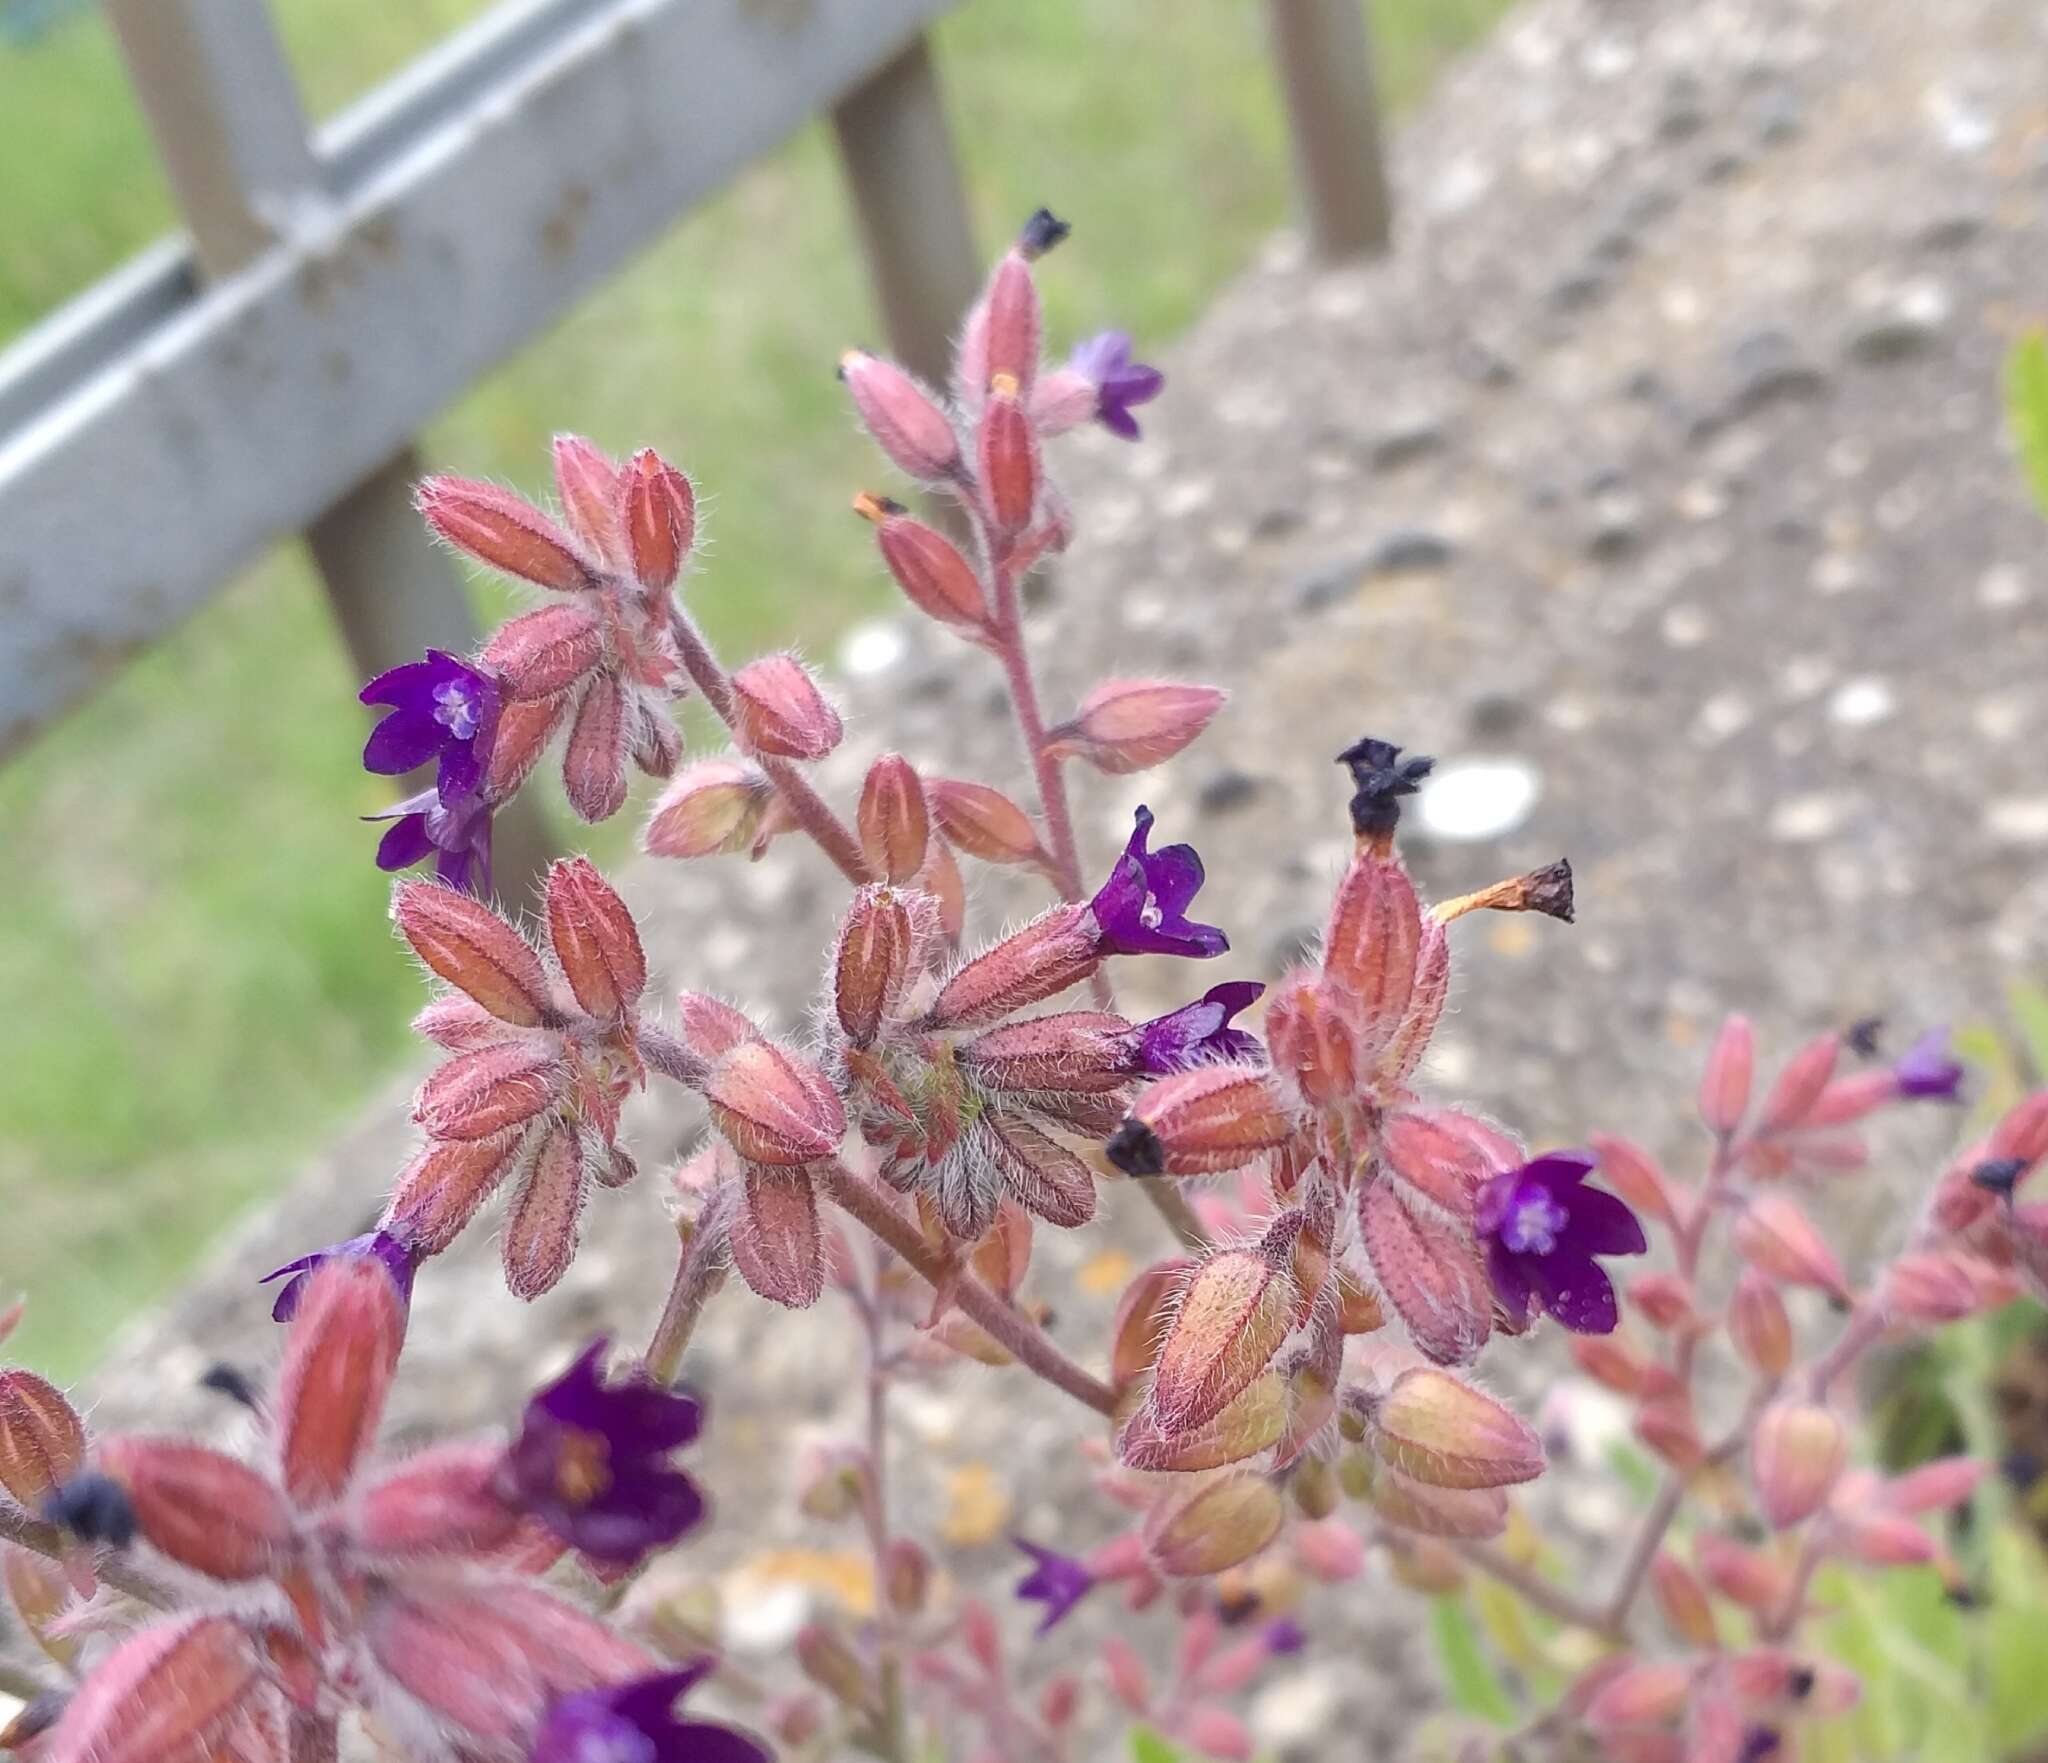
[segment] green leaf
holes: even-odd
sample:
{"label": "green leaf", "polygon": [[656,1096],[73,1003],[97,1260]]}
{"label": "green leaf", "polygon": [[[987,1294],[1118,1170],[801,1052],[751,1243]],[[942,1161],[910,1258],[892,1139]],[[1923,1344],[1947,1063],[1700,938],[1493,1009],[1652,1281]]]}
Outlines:
{"label": "green leaf", "polygon": [[1141,1726],[1132,1729],[1130,1736],[1131,1763],[1180,1763],[1182,1754],[1170,1741],[1151,1728]]}
{"label": "green leaf", "polygon": [[2006,379],[2008,418],[2026,475],[2037,503],[2048,512],[2048,336],[2036,331],[2016,344],[2008,357]]}
{"label": "green leaf", "polygon": [[2009,1005],[2020,1034],[2033,1076],[2037,1079],[2048,1074],[2048,992],[2036,985],[2021,981],[2013,983],[2009,992]]}
{"label": "green leaf", "polygon": [[1609,1444],[1606,1454],[1609,1468],[1633,1495],[1646,1504],[1655,1498],[1661,1482],[1661,1474],[1651,1459],[1625,1440],[1615,1440]]}
{"label": "green leaf", "polygon": [[1439,1597],[1433,1605],[1432,1628],[1452,1705],[1463,1713],[1503,1726],[1512,1724],[1516,1716],[1513,1703],[1487,1661],[1476,1630],[1463,1601],[1455,1597]]}

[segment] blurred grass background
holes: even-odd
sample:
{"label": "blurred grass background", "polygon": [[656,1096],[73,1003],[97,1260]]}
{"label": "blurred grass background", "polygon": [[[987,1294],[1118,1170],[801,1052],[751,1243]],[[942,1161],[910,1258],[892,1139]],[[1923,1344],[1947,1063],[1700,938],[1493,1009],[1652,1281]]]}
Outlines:
{"label": "blurred grass background", "polygon": [[[0,1296],[32,1294],[20,1354],[64,1376],[78,1372],[122,1318],[159,1294],[236,1211],[277,1184],[408,1055],[417,977],[389,943],[371,830],[354,821],[387,793],[356,765],[364,727],[351,671],[306,562],[283,549],[0,773],[0,958],[8,996],[0,1020]],[[888,593],[844,502],[877,468],[847,417],[831,366],[847,342],[879,340],[828,143],[815,124],[449,412],[424,440],[438,465],[540,489],[551,431],[573,428],[616,450],[653,443],[689,468],[708,493],[710,554],[693,591],[713,635],[733,654],[798,634],[814,654]],[[1289,212],[1288,149],[1257,8],[1238,0],[979,0],[938,30],[939,61],[985,247],[1042,201],[1077,225],[1045,280],[1055,340],[1116,323],[1155,347],[1181,330]],[[0,55],[0,344],[172,225],[172,210],[102,19],[88,9]],[[275,0],[310,111],[325,117],[483,7],[484,0]],[[1400,105],[1504,10],[1506,0],[1372,0],[1382,87]],[[622,850],[640,817],[632,808],[591,842],[600,854]],[[392,1172],[360,1171],[366,1200]]]}

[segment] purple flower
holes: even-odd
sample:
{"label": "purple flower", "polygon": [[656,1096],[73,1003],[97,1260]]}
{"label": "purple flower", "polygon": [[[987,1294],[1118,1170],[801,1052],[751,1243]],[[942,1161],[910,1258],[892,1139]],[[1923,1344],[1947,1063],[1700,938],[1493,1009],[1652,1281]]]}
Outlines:
{"label": "purple flower", "polygon": [[1897,1093],[1901,1098],[1957,1101],[1965,1069],[1949,1052],[1949,1031],[1945,1026],[1927,1031],[1892,1067]]}
{"label": "purple flower", "polygon": [[1263,1057],[1263,1047],[1255,1035],[1229,1026],[1233,1018],[1263,995],[1264,986],[1257,982],[1226,982],[1211,988],[1203,997],[1171,1013],[1139,1025],[1139,1055],[1145,1073],[1163,1075],[1213,1061],[1254,1061]]}
{"label": "purple flower", "polygon": [[1292,1618],[1282,1617],[1270,1623],[1265,1629],[1262,1637],[1268,1653],[1277,1656],[1289,1656],[1300,1653],[1306,1647],[1308,1638],[1304,1630]]}
{"label": "purple flower", "polygon": [[1620,1198],[1582,1184],[1598,1160],[1587,1151],[1550,1153],[1494,1177],[1481,1188],[1475,1205],[1474,1228],[1485,1248],[1489,1274],[1498,1300],[1518,1327],[1526,1325],[1533,1304],[1576,1333],[1599,1334],[1613,1332],[1619,1317],[1613,1285],[1594,1257],[1644,1253],[1648,1245],[1639,1221]]}
{"label": "purple flower", "polygon": [[631,1564],[652,1548],[673,1543],[705,1516],[705,1500],[694,1480],[671,1464],[668,1453],[695,1440],[702,1423],[702,1404],[634,1377],[607,1387],[600,1370],[609,1342],[601,1337],[556,1381],[527,1402],[521,1431],[506,1456],[507,1495],[578,1551],[604,1563]]}
{"label": "purple flower", "polygon": [[1193,847],[1182,843],[1149,853],[1146,846],[1155,816],[1143,805],[1136,812],[1135,831],[1104,885],[1090,903],[1101,934],[1101,947],[1105,954],[1167,954],[1207,959],[1228,951],[1229,943],[1221,929],[1189,922],[1185,911],[1204,882],[1204,867]]}
{"label": "purple flower", "polygon": [[437,760],[435,785],[368,819],[393,821],[376,854],[380,868],[394,872],[436,855],[439,879],[453,887],[482,894],[489,892],[491,808],[483,799],[481,788],[499,715],[500,694],[494,677],[442,651],[428,650],[426,659],[387,671],[370,682],[359,695],[365,704],[388,706],[391,713],[370,733],[362,761],[373,774],[400,775]]}
{"label": "purple flower", "polygon": [[753,1738],[723,1724],[678,1718],[673,1704],[713,1669],[711,1660],[701,1660],[682,1670],[659,1674],[566,1697],[552,1705],[530,1750],[530,1763],[772,1763],[772,1754]]}
{"label": "purple flower", "polygon": [[1036,1563],[1034,1570],[1016,1585],[1014,1595],[1022,1600],[1044,1603],[1046,1611],[1035,1632],[1042,1636],[1060,1622],[1098,1582],[1082,1562],[1013,1536],[1013,1543]]}
{"label": "purple flower", "polygon": [[374,1259],[382,1265],[398,1290],[402,1302],[409,1303],[417,1264],[416,1254],[411,1247],[381,1229],[348,1240],[294,1260],[262,1277],[260,1285],[290,1276],[275,1300],[272,1319],[285,1323],[295,1315],[311,1275],[319,1267],[335,1259]]}
{"label": "purple flower", "polygon": [[1079,344],[1072,353],[1069,365],[1096,387],[1096,419],[1115,436],[1134,441],[1141,438],[1140,427],[1130,413],[1132,407],[1152,400],[1163,389],[1164,377],[1160,370],[1131,360],[1132,339],[1126,332],[1106,331]]}

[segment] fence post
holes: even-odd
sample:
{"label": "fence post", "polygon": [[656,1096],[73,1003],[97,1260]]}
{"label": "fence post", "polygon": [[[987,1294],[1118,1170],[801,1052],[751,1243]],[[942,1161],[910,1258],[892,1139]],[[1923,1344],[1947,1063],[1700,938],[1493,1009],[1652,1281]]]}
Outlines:
{"label": "fence post", "polygon": [[1386,174],[1368,30],[1360,0],[1269,0],[1270,22],[1309,232],[1317,254],[1329,262],[1384,252],[1391,236],[1391,196]]}
{"label": "fence post", "polygon": [[834,107],[832,122],[891,350],[904,364],[941,388],[948,379],[952,334],[978,289],[981,265],[927,37],[920,36]]}
{"label": "fence post", "polygon": [[[210,279],[231,275],[277,241],[296,205],[324,200],[323,179],[292,74],[264,0],[104,0],[124,59],[203,270]],[[478,634],[460,577],[427,536],[411,505],[411,486],[423,468],[409,447],[338,501],[305,534],[357,672],[364,678],[417,656],[427,645],[462,653]],[[525,904],[549,850],[547,828],[529,797],[500,813],[497,830],[499,887],[507,901]]]}

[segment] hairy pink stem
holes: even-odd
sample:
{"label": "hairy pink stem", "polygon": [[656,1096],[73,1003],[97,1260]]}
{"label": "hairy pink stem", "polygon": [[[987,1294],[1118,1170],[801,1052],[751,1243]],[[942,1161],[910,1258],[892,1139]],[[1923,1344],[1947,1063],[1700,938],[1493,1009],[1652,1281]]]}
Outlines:
{"label": "hairy pink stem", "polygon": [[[790,761],[774,756],[757,756],[757,760],[795,821],[856,887],[877,879],[856,837]],[[683,665],[714,713],[730,732],[738,733],[730,681],[704,637],[679,604],[671,606],[670,629]]]}
{"label": "hairy pink stem", "polygon": [[888,1376],[881,1277],[887,1249],[878,1243],[875,1288],[859,1306],[864,1329],[867,1363],[867,1437],[868,1473],[861,1506],[872,1559],[881,1708],[877,1726],[877,1753],[892,1763],[907,1763],[909,1754],[903,1691],[901,1638],[890,1594],[890,1539],[887,1498]]}
{"label": "hairy pink stem", "polygon": [[726,1240],[728,1205],[723,1189],[712,1196],[680,1250],[676,1274],[644,1359],[645,1371],[659,1384],[672,1387],[679,1379],[683,1358],[704,1308],[725,1282],[728,1263]]}
{"label": "hairy pink stem", "polygon": [[996,1296],[969,1271],[949,1264],[870,1184],[835,1161],[815,1166],[830,1197],[934,1287],[948,1289],[959,1308],[1015,1359],[1043,1379],[1099,1413],[1111,1415],[1118,1405],[1115,1392],[1060,1351],[1039,1327]]}

